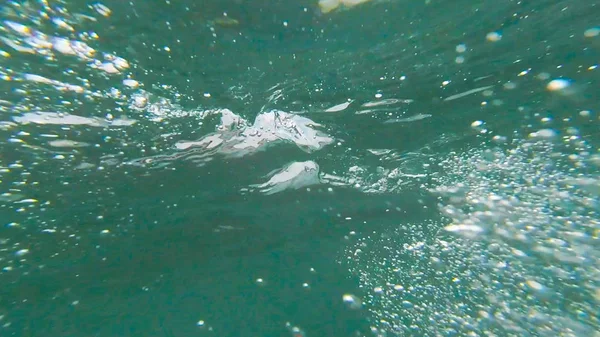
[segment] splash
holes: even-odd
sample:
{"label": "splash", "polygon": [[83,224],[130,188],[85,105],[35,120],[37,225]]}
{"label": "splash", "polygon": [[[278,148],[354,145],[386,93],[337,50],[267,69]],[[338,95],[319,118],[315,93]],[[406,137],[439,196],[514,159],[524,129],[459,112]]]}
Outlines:
{"label": "splash", "polygon": [[269,195],[282,192],[282,191],[290,189],[298,189],[310,186],[320,184],[319,173],[319,166],[313,161],[306,161],[304,162],[293,162],[286,165],[281,169],[272,172],[267,176],[271,178],[266,183],[250,185],[251,188],[256,189],[262,193]]}
{"label": "splash", "polygon": [[217,154],[227,158],[241,158],[265,150],[269,147],[281,143],[292,143],[305,152],[314,152],[333,142],[334,138],[314,128],[321,126],[309,119],[301,116],[280,111],[271,111],[259,114],[251,126],[246,120],[227,109],[209,110],[204,114],[203,118],[213,115],[221,115],[220,124],[216,127],[217,131],[210,133],[195,141],[179,141],[173,146],[179,151],[169,155],[160,155],[133,160],[128,164],[141,165],[157,165],[161,167],[177,159],[185,159],[190,160],[201,166],[212,160]]}

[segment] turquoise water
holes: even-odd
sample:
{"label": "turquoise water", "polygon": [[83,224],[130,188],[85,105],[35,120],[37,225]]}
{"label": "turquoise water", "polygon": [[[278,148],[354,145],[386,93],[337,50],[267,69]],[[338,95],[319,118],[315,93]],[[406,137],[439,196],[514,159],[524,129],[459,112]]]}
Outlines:
{"label": "turquoise water", "polygon": [[0,336],[600,336],[599,170],[600,166],[598,101],[600,30],[598,5],[584,1],[440,1],[372,0],[353,6],[349,1],[328,12],[320,1],[109,1],[101,2],[11,1],[2,5],[0,29],[0,226]]}

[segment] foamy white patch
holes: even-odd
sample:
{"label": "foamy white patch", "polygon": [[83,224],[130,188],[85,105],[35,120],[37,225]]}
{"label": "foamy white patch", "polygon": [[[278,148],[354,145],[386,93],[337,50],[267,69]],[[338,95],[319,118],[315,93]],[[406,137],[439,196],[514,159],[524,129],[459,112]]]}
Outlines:
{"label": "foamy white patch", "polygon": [[318,5],[322,13],[326,14],[335,10],[340,7],[347,8],[351,8],[364,3],[371,1],[372,0],[319,0]]}
{"label": "foamy white patch", "polygon": [[337,112],[342,111],[348,108],[353,101],[354,100],[349,100],[346,102],[338,104],[326,109],[325,112]]}
{"label": "foamy white patch", "polygon": [[294,144],[304,152],[314,152],[335,141],[332,137],[316,129],[320,125],[305,117],[281,111],[271,111],[259,114],[251,125],[244,119],[227,109],[205,111],[203,117],[218,114],[222,116],[216,132],[210,133],[195,141],[179,141],[174,145],[178,152],[168,155],[161,155],[143,158],[129,162],[133,164],[153,164],[169,162],[179,158],[185,158],[193,161],[200,165],[212,160],[215,155],[220,154],[227,158],[237,158],[247,156],[266,149],[270,146],[280,143],[287,143]]}
{"label": "foamy white patch", "polygon": [[268,195],[278,193],[288,189],[297,189],[319,184],[319,166],[313,161],[306,161],[304,162],[293,162],[286,165],[282,168],[274,171],[269,174],[270,179],[266,183],[250,185],[251,188],[257,189],[261,192]]}

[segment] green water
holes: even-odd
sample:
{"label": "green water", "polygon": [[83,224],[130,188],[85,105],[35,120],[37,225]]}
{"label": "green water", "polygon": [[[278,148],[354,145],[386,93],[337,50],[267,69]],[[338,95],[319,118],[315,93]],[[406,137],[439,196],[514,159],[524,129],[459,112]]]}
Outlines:
{"label": "green water", "polygon": [[0,33],[0,265],[0,336],[122,337],[145,336],[600,336],[600,243],[599,112],[600,8],[589,1],[441,1],[378,0],[321,14],[317,0],[113,1],[94,3],[79,1],[12,1],[2,5]]}

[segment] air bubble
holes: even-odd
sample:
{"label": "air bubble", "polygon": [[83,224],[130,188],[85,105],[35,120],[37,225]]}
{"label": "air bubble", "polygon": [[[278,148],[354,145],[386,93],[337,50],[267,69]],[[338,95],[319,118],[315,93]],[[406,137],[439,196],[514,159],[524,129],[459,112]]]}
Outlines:
{"label": "air bubble", "polygon": [[350,294],[344,294],[342,298],[347,307],[354,310],[359,309],[362,307],[362,302],[357,296]]}

